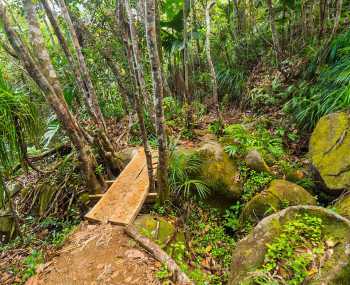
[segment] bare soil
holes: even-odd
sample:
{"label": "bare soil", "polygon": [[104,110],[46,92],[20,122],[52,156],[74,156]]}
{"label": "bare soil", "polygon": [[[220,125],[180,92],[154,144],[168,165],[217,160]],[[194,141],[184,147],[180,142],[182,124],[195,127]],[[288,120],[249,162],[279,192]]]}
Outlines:
{"label": "bare soil", "polygon": [[29,279],[26,285],[115,285],[126,285],[130,284],[143,285],[161,284],[155,276],[156,271],[160,268],[161,264],[137,245],[135,241],[129,238],[124,232],[122,227],[108,224],[96,225],[91,225],[85,222],[81,224],[77,230],[72,234],[58,254],[49,262],[38,268],[36,276]]}

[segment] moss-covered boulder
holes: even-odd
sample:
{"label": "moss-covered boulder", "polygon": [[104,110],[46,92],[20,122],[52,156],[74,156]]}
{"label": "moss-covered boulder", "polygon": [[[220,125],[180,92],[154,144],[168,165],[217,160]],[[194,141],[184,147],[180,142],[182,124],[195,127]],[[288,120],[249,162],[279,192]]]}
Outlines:
{"label": "moss-covered boulder", "polygon": [[15,224],[14,220],[9,211],[1,210],[0,211],[0,244],[9,240],[13,238],[16,234],[15,228]]}
{"label": "moss-covered boulder", "polygon": [[268,188],[255,196],[246,204],[242,211],[240,218],[240,223],[243,225],[247,223],[251,223],[254,224],[259,221],[263,218],[273,213],[289,206],[304,205],[316,205],[316,199],[309,193],[305,189],[298,185],[288,181],[284,180],[273,180],[270,184]]}
{"label": "moss-covered boulder", "polygon": [[337,213],[348,219],[350,219],[350,195],[348,194],[347,194],[339,200],[334,204],[334,208]]}
{"label": "moss-covered boulder", "polygon": [[257,150],[253,149],[251,150],[250,150],[246,156],[245,161],[248,167],[254,170],[261,172],[266,172],[271,173],[271,171],[269,167],[266,163],[262,156]]}
{"label": "moss-covered boulder", "polygon": [[201,158],[202,158],[201,177],[208,186],[212,190],[212,194],[213,198],[225,199],[227,203],[227,201],[231,202],[239,199],[241,195],[242,190],[239,181],[239,172],[237,168],[219,143],[213,141],[205,144],[197,151]]}
{"label": "moss-covered boulder", "polygon": [[[306,273],[299,283],[285,283],[286,284],[339,285],[350,285],[350,222],[341,216],[329,210],[320,207],[312,206],[294,206],[283,210],[264,219],[258,224],[248,236],[238,242],[232,256],[231,270],[228,285],[250,285],[261,284],[253,281],[256,276],[261,276],[268,267],[264,267],[268,261],[277,256],[267,255],[270,252],[280,250],[275,246],[277,242],[288,239],[289,235],[285,234],[286,229],[293,234],[295,228],[290,228],[290,225],[303,229],[304,224],[298,224],[300,217],[304,217],[310,222],[316,221],[321,222],[321,231],[316,234],[320,237],[317,241],[317,252],[314,247],[313,242],[309,243],[307,240],[313,237],[308,237],[306,231],[299,241],[302,245],[294,249],[289,256],[287,261],[275,264],[276,275],[291,278],[285,270],[289,262],[293,262],[303,256],[304,268],[301,263],[293,269]],[[266,284],[284,284],[284,283],[274,282],[270,280]],[[285,247],[281,247],[280,252],[287,249]],[[294,237],[290,237],[298,240],[298,236]]]}
{"label": "moss-covered boulder", "polygon": [[338,112],[322,117],[319,121],[310,139],[309,150],[311,161],[318,174],[324,183],[328,191],[332,194],[338,194],[345,189],[350,191],[350,113]]}
{"label": "moss-covered boulder", "polygon": [[184,242],[184,236],[183,232],[176,232],[175,233],[176,229],[173,223],[161,217],[149,214],[144,214],[146,215],[141,215],[137,217],[134,223],[137,229],[144,235],[153,240],[162,247],[170,247],[171,243],[178,242]]}

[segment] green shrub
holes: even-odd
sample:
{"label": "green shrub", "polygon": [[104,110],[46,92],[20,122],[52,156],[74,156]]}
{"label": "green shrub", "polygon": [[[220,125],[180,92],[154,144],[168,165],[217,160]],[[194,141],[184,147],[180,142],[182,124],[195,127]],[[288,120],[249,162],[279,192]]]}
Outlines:
{"label": "green shrub", "polygon": [[22,276],[22,280],[25,281],[31,277],[35,275],[36,271],[36,267],[44,262],[44,259],[41,251],[33,250],[30,255],[26,257],[23,261],[24,266],[25,264],[25,269]]}
{"label": "green shrub", "polygon": [[[272,241],[271,244],[267,244],[268,249],[265,258],[264,263],[255,275],[254,280],[257,284],[281,284],[276,282],[279,280],[285,282],[282,284],[295,285],[301,285],[309,273],[309,267],[311,263],[316,261],[316,259],[320,259],[324,252],[324,246],[322,242],[322,227],[323,229],[322,219],[305,214],[299,215],[293,220],[287,223],[282,226],[281,234]],[[278,279],[275,278],[277,271],[284,273],[279,275]]]}
{"label": "green shrub", "polygon": [[187,154],[174,151],[170,156],[169,167],[169,180],[170,188],[173,194],[178,195],[184,198],[189,198],[192,196],[197,196],[201,199],[204,199],[208,195],[210,190],[206,184],[200,179],[196,178],[199,174],[201,167],[202,162],[200,156],[196,154]]}
{"label": "green shrub", "polygon": [[284,154],[282,139],[281,135],[278,133],[272,135],[269,130],[261,126],[257,126],[256,130],[251,130],[248,132],[242,125],[238,124],[232,124],[224,127],[224,134],[234,140],[234,144],[225,147],[225,151],[231,156],[240,155],[242,156],[247,154],[248,151],[252,149],[256,149],[264,155],[268,154],[272,154],[276,159],[281,158]]}

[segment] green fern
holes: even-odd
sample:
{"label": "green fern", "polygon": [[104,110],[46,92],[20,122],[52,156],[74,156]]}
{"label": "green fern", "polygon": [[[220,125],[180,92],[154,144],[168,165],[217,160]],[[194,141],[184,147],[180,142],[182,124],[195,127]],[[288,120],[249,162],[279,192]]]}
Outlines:
{"label": "green fern", "polygon": [[40,126],[37,112],[35,107],[30,100],[29,96],[22,90],[17,90],[11,87],[4,78],[2,70],[0,70],[0,165],[5,169],[10,166],[16,161],[21,160],[23,156],[22,150],[19,143],[20,139],[30,140],[32,141],[36,140]]}
{"label": "green fern", "polygon": [[5,194],[4,172],[11,168],[17,161],[23,161],[24,156],[23,141],[34,141],[37,137],[39,128],[38,117],[35,107],[30,101],[29,96],[22,90],[17,90],[11,87],[5,79],[2,71],[0,68],[0,183],[0,207],[3,207],[5,203]]}
{"label": "green fern", "polygon": [[171,154],[169,166],[169,180],[170,188],[173,194],[180,196],[187,199],[193,196],[198,196],[201,200],[207,197],[210,191],[208,187],[202,180],[198,179],[198,176],[200,176],[200,170],[202,161],[199,155],[195,154],[187,154],[174,151]]}
{"label": "green fern", "polygon": [[312,129],[320,118],[325,115],[337,111],[346,110],[350,108],[350,32],[338,36],[332,43],[328,58],[328,64],[322,70],[315,84],[306,81],[300,82],[298,90],[291,100],[285,106],[285,111],[289,112],[293,115],[300,126],[306,129]]}

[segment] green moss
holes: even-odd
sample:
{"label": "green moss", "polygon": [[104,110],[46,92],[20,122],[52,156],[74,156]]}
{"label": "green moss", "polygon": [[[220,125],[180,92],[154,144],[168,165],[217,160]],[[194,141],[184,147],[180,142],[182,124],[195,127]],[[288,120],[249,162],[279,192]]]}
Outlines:
{"label": "green moss", "polygon": [[[278,276],[283,277],[286,284],[301,284],[306,276],[311,277],[306,284],[321,285],[324,281],[328,284],[350,284],[350,252],[348,248],[350,243],[350,223],[332,212],[321,207],[308,206],[290,207],[267,218],[260,222],[252,233],[238,243],[233,255],[231,269],[231,276],[228,285],[245,284],[281,284],[271,279],[273,272],[277,271]],[[310,251],[314,254],[313,259],[318,265],[327,250],[329,257],[323,261],[321,268],[318,272],[318,267],[313,268],[307,255]],[[261,277],[260,283],[249,283],[253,277]],[[290,280],[295,277],[294,282]]]}
{"label": "green moss", "polygon": [[262,219],[262,218],[280,210],[289,206],[302,205],[316,205],[316,199],[304,189],[298,185],[285,180],[273,180],[270,185],[268,189],[264,191],[257,195],[249,201],[243,209],[242,214],[240,218],[241,224],[245,224],[247,221],[255,223]]}
{"label": "green moss", "polygon": [[321,118],[314,131],[310,140],[310,155],[313,164],[318,171],[327,187],[331,190],[337,191],[344,189],[349,189],[350,181],[350,162],[349,158],[350,154],[350,129],[349,114],[342,112],[338,113],[334,113]]}
{"label": "green moss", "polygon": [[350,219],[350,195],[346,195],[346,196],[339,200],[334,206],[335,211],[341,215],[349,219]]}
{"label": "green moss", "polygon": [[201,177],[206,184],[212,191],[213,195],[211,195],[211,198],[225,199],[231,202],[238,200],[241,194],[241,189],[240,185],[236,180],[239,174],[237,167],[235,166],[233,162],[225,152],[220,144],[215,142],[211,142],[204,145],[198,152],[203,162],[201,168]]}
{"label": "green moss", "polygon": [[[160,246],[164,246],[172,236],[174,234],[175,228],[173,224],[164,218],[159,217],[146,214],[148,215],[142,215],[137,218],[135,222],[136,227],[140,230],[141,233],[152,239],[157,242]],[[183,232],[178,232],[174,238],[174,242],[184,242],[184,236]],[[167,248],[171,250],[171,245]]]}
{"label": "green moss", "polygon": [[49,185],[44,184],[40,186],[39,206],[38,213],[40,216],[44,214],[47,211],[51,201],[53,199],[54,195],[58,190],[56,187]]}
{"label": "green moss", "polygon": [[1,217],[0,218],[0,240],[4,240],[6,241],[10,239],[14,236],[15,232],[15,226],[14,221],[10,214],[8,212],[4,211],[1,210],[0,213]]}

